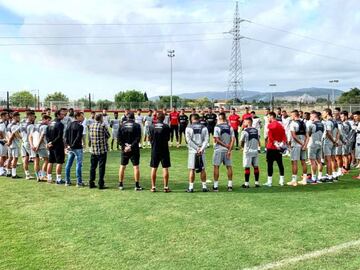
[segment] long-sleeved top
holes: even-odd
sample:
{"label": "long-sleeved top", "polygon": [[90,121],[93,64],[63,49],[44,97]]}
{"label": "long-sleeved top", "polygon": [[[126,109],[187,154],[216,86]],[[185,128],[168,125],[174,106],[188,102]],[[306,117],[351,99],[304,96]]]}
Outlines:
{"label": "long-sleeved top", "polygon": [[91,153],[94,155],[100,155],[104,154],[108,152],[108,139],[110,138],[110,134],[108,130],[108,129],[104,123],[96,122],[90,126],[89,131],[89,137],[91,144]]}
{"label": "long-sleeved top", "polygon": [[63,141],[64,133],[64,124],[58,119],[57,119],[51,123],[48,127],[46,133],[46,140],[48,143],[52,143],[53,147],[56,148],[64,148],[64,139]]}
{"label": "long-sleeved top", "polygon": [[198,149],[201,149],[201,151],[204,151],[209,141],[209,136],[208,129],[203,125],[199,123],[193,123],[186,128],[185,133],[186,140],[188,144],[188,151],[191,153],[197,153]]}
{"label": "long-sleeved top", "polygon": [[76,121],[75,121],[71,123],[66,130],[65,135],[65,140],[66,144],[70,146],[71,149],[81,149],[83,148],[82,141],[84,127],[83,126],[80,122]]}
{"label": "long-sleeved top", "polygon": [[276,121],[272,121],[274,122],[269,123],[268,128],[268,142],[266,146],[267,149],[271,149],[275,150],[279,148],[274,144],[277,142],[281,142],[286,143],[287,140],[284,127],[283,126],[280,122]]}
{"label": "long-sleeved top", "polygon": [[139,147],[139,143],[141,139],[141,126],[133,121],[134,120],[129,120],[125,122],[124,122],[120,128],[119,129],[117,136],[118,141],[121,146],[123,150],[127,144],[131,145],[131,149],[138,149]]}

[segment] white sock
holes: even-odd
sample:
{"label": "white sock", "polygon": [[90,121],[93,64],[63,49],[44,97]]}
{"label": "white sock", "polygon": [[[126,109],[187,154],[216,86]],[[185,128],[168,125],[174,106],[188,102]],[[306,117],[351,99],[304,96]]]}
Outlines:
{"label": "white sock", "polygon": [[52,174],[47,174],[47,177],[48,181],[52,181]]}
{"label": "white sock", "polygon": [[16,168],[12,168],[11,171],[12,176],[16,176]]}
{"label": "white sock", "polygon": [[189,187],[190,191],[192,189],[194,189],[194,183],[189,183]]}
{"label": "white sock", "polygon": [[272,184],[272,176],[268,176],[267,184],[268,182],[268,184]]}
{"label": "white sock", "polygon": [[207,182],[202,182],[202,188],[207,188],[206,183]]}
{"label": "white sock", "polygon": [[61,173],[59,176],[57,173],[56,177],[56,181],[60,181],[61,179]]}
{"label": "white sock", "polygon": [[214,179],[214,188],[218,188],[218,181],[215,181]]}
{"label": "white sock", "polygon": [[292,175],[292,182],[296,182],[297,180],[297,175]]}
{"label": "white sock", "polygon": [[244,182],[245,186],[249,186],[249,182],[245,182],[245,184]]}
{"label": "white sock", "polygon": [[285,177],[284,176],[280,176],[280,181],[278,182],[283,183],[284,183],[285,179]]}
{"label": "white sock", "polygon": [[303,181],[306,181],[307,179],[307,174],[303,174]]}
{"label": "white sock", "polygon": [[317,180],[316,175],[317,174],[313,174],[312,176],[312,180],[315,181]]}
{"label": "white sock", "polygon": [[318,179],[322,179],[322,172],[318,172]]}
{"label": "white sock", "polygon": [[335,172],[333,172],[332,175],[333,178],[336,178],[337,177],[337,173]]}
{"label": "white sock", "polygon": [[7,174],[11,174],[11,169],[6,168],[8,169],[6,169]]}
{"label": "white sock", "polygon": [[28,176],[30,175],[29,171],[27,171],[29,170],[25,171],[25,175]]}
{"label": "white sock", "polygon": [[3,172],[4,171],[4,167],[0,167],[0,172]]}
{"label": "white sock", "polygon": [[259,185],[259,181],[255,181],[255,185]]}
{"label": "white sock", "polygon": [[338,168],[338,170],[337,175],[340,176],[342,175],[342,171],[341,168]]}
{"label": "white sock", "polygon": [[232,180],[228,180],[228,187],[232,187],[233,185],[233,181]]}

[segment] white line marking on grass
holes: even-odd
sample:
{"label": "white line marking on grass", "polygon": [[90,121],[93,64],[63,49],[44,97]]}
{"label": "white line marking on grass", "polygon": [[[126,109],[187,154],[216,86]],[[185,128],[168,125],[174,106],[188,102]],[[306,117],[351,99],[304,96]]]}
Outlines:
{"label": "white line marking on grass", "polygon": [[281,260],[279,261],[270,263],[263,265],[247,268],[243,269],[246,270],[266,270],[273,269],[281,267],[283,267],[303,261],[309,260],[311,259],[318,258],[331,253],[336,253],[345,249],[348,249],[353,247],[360,246],[360,239],[356,240],[337,245],[327,248],[311,252],[298,256]]}

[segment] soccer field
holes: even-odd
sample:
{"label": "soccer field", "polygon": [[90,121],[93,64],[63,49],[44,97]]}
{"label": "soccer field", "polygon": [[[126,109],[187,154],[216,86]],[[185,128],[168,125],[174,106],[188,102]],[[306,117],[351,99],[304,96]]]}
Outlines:
{"label": "soccer field", "polygon": [[[278,269],[360,269],[360,244],[356,244],[327,252],[292,263],[288,259],[341,244],[360,239],[359,223],[360,219],[360,182],[351,178],[355,172],[343,178],[337,183],[290,187],[277,187],[278,173],[274,175],[275,187],[243,190],[240,186],[244,181],[240,150],[234,152],[234,192],[226,192],[227,179],[224,170],[220,171],[220,193],[207,193],[197,192],[190,194],[183,192],[187,186],[187,150],[184,146],[180,149],[171,148],[172,167],[170,171],[170,187],[173,193],[150,193],[150,149],[144,149],[141,153],[141,184],[146,190],[139,192],[133,191],[132,168],[128,168],[124,192],[117,189],[117,174],[119,162],[119,152],[109,152],[106,181],[109,190],[68,187],[23,180],[0,178],[0,269],[7,269],[244,269],[274,269],[265,265],[285,259]],[[208,179],[212,179],[211,157],[213,152],[211,148],[206,151]],[[261,153],[261,182],[265,183],[266,175],[265,156]],[[89,179],[89,155],[85,154],[84,179]],[[287,180],[291,176],[288,157],[285,161]],[[195,190],[200,191],[200,183],[197,175]],[[161,188],[161,176],[159,171],[158,188]],[[253,268],[264,264],[266,268]]]}

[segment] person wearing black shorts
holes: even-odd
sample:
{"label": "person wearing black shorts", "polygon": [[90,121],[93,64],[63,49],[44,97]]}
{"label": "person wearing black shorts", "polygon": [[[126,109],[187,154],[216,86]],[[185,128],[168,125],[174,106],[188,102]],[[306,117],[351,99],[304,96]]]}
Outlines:
{"label": "person wearing black shorts", "polygon": [[65,182],[61,179],[62,166],[65,160],[64,139],[63,141],[64,133],[64,125],[62,121],[67,113],[63,110],[59,110],[55,112],[55,121],[51,123],[47,129],[46,135],[47,147],[49,151],[49,163],[47,169],[47,180],[50,184],[52,181],[52,176],[53,164],[56,164],[56,184],[64,184]]}
{"label": "person wearing black shorts", "polygon": [[133,166],[134,170],[135,190],[140,192],[142,189],[139,183],[140,175],[139,165],[140,159],[140,154],[139,143],[141,139],[141,126],[135,122],[135,117],[133,112],[128,112],[128,120],[123,123],[118,132],[118,141],[121,147],[121,163],[119,171],[119,189],[122,190],[124,189],[123,183],[125,170],[130,160]]}
{"label": "person wearing black shorts", "polygon": [[157,120],[158,118],[158,122],[150,127],[150,133],[149,137],[152,146],[151,155],[150,168],[151,166],[151,182],[152,186],[151,191],[154,192],[156,191],[156,176],[159,165],[161,163],[163,170],[163,174],[164,192],[171,192],[168,186],[169,176],[168,168],[171,167],[169,148],[168,143],[170,139],[170,133],[171,133],[169,125],[163,123],[165,116],[163,113],[158,113]]}
{"label": "person wearing black shorts", "polygon": [[181,109],[179,117],[179,142],[180,146],[182,142],[182,137],[183,135],[185,139],[185,131],[187,126],[189,122],[189,118],[188,117],[185,113],[185,109]]}
{"label": "person wearing black shorts", "polygon": [[209,135],[214,135],[214,129],[217,123],[217,116],[213,111],[211,107],[208,108],[208,112],[205,116],[206,121],[207,123],[207,127]]}

